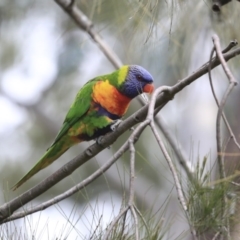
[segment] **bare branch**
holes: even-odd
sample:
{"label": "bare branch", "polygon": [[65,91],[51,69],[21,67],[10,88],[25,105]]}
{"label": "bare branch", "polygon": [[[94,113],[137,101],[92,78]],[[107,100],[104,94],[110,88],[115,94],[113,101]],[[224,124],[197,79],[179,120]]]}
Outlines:
{"label": "bare branch", "polygon": [[176,155],[180,165],[182,166],[191,182],[196,180],[195,179],[194,173],[190,168],[191,163],[188,161],[187,156],[185,152],[180,143],[178,143],[171,133],[170,134],[169,129],[161,116],[157,115],[155,118],[156,125],[159,127],[164,136],[167,140],[170,145],[173,149]]}
{"label": "bare branch", "polygon": [[137,215],[133,204],[132,206],[131,204],[130,209],[132,214],[134,218],[135,228],[135,239],[138,240],[139,240],[139,235],[138,220]]}
{"label": "bare branch", "polygon": [[130,187],[129,192],[129,199],[128,204],[131,205],[133,204],[134,200],[134,187],[135,171],[135,150],[134,143],[132,138],[131,137],[128,141],[129,145],[130,157],[130,178],[129,189]]}
{"label": "bare branch", "polygon": [[214,236],[212,239],[213,240],[217,240],[219,235],[220,235],[220,234],[219,230]]}
{"label": "bare branch", "polygon": [[148,234],[148,236],[150,236],[150,232],[148,226],[148,224],[147,224],[145,219],[139,210],[136,206],[135,204],[134,207],[137,213],[140,217],[144,224]]}
{"label": "bare branch", "polygon": [[238,45],[238,43],[236,39],[235,40],[231,40],[228,46],[223,50],[222,51],[223,54],[229,51],[234,47]]}
{"label": "bare branch", "polygon": [[[134,207],[134,187],[135,169],[134,165],[135,159],[135,152],[134,145],[133,145],[137,140],[142,132],[146,127],[149,123],[145,121],[138,125],[131,135],[128,140],[122,147],[125,145],[128,148],[130,148],[131,159],[130,162],[130,180],[129,195],[128,206],[122,210],[114,220],[105,234],[104,239],[107,240],[112,230],[116,225],[122,216],[126,217],[126,214],[129,208],[134,216],[135,225],[136,237],[138,240],[137,236],[139,235],[137,226],[138,222],[135,218],[136,217],[137,219],[136,213]],[[123,224],[126,223],[124,219]]]}
{"label": "bare branch", "polygon": [[219,59],[221,63],[221,65],[228,78],[230,83],[234,83],[234,86],[237,85],[237,82],[230,70],[225,60],[222,52],[221,49],[219,37],[215,34],[213,37],[213,41],[215,48],[217,56]]}
{"label": "bare branch", "polygon": [[[110,234],[122,216],[126,217],[127,211],[130,209],[134,219],[135,227],[135,235],[136,239],[139,239],[138,225],[138,221],[136,207],[134,204],[134,189],[135,167],[135,149],[134,144],[145,127],[152,121],[153,121],[154,115],[154,109],[157,96],[160,92],[168,91],[171,87],[159,87],[153,94],[153,96],[149,106],[147,118],[135,129],[129,138],[127,143],[130,151],[130,176],[129,191],[129,195],[128,206],[123,210],[125,211],[121,211],[112,223],[109,228],[104,237],[107,240]],[[125,219],[124,218],[122,229],[122,233],[124,227]]]}
{"label": "bare branch", "polygon": [[[223,115],[223,109],[227,100],[227,99],[237,82],[231,72],[227,65],[222,53],[222,52],[219,39],[217,35],[213,35],[213,42],[216,53],[220,61],[224,71],[228,78],[230,83],[221,101],[219,105],[216,122],[216,136],[217,146],[218,160],[220,179],[222,179],[226,178],[226,174],[225,169],[223,157],[221,153],[222,153],[222,147],[221,126],[221,118]],[[230,237],[229,220],[229,219],[226,214],[228,210],[227,205],[227,199],[224,193],[222,201],[222,231],[225,224],[226,228],[226,232],[229,240]],[[225,192],[225,183],[222,183],[222,188]],[[223,234],[221,234],[221,239],[223,239]]]}
{"label": "bare branch", "polygon": [[[213,94],[213,96],[218,107],[220,106],[219,102],[216,95],[213,85],[213,83],[211,73],[211,60],[213,56],[215,47],[214,49],[214,46],[213,48],[210,55],[210,63],[208,69],[209,80],[210,82],[211,90]],[[237,140],[231,128],[225,115],[225,114],[223,110],[222,115],[223,119],[226,126],[229,132],[230,136],[233,140],[235,144],[238,148],[240,151],[240,145]],[[231,41],[229,45],[222,51],[222,53],[226,52],[234,46],[238,45],[236,41]]]}
{"label": "bare branch", "polygon": [[[213,41],[214,45],[217,55],[221,62],[221,64],[229,80],[230,84],[223,97],[219,106],[217,117],[217,130],[216,128],[217,134],[217,149],[218,153],[221,153],[222,152],[221,133],[221,125],[220,127],[221,121],[220,122],[222,115],[224,106],[229,95],[233,89],[237,82],[231,72],[227,65],[222,53],[218,36],[216,35],[213,36]],[[218,158],[220,174],[220,178],[225,178],[226,176],[226,174],[224,168],[224,163],[222,158],[222,154],[218,154]]]}
{"label": "bare branch", "polygon": [[130,208],[132,214],[134,218],[135,228],[135,239],[137,240],[139,239],[139,235],[138,220],[136,212],[134,206],[134,188],[135,170],[135,152],[134,141],[131,137],[128,142],[129,142],[130,158],[130,183],[129,198],[128,205]]}
{"label": "bare branch", "polygon": [[171,171],[172,172],[175,183],[180,202],[185,212],[186,210],[187,212],[187,207],[183,192],[176,170],[166,149],[158,133],[154,124],[153,116],[154,111],[154,107],[157,96],[160,92],[167,91],[171,92],[171,88],[167,87],[161,87],[157,89],[156,90],[153,94],[149,107],[148,115],[147,118],[150,122],[150,126],[153,132],[161,150],[162,150],[164,156],[167,161],[168,164]]}
{"label": "bare branch", "polygon": [[129,208],[128,206],[124,208],[118,215],[111,224],[108,230],[104,236],[103,237],[104,240],[107,240],[112,230],[116,225],[122,216],[126,214]]}
{"label": "bare branch", "polygon": [[162,92],[167,92],[171,95],[171,88],[169,87],[159,87],[153,94],[151,101],[149,105],[149,108],[147,117],[145,121],[149,120],[150,122],[150,126],[153,133],[164,156],[172,173],[175,184],[175,185],[180,203],[187,217],[190,228],[194,239],[198,239],[197,238],[196,232],[190,221],[188,214],[188,212],[186,200],[184,196],[183,190],[179,180],[177,172],[173,163],[158,133],[154,123],[153,115],[154,111],[154,107],[158,94]]}

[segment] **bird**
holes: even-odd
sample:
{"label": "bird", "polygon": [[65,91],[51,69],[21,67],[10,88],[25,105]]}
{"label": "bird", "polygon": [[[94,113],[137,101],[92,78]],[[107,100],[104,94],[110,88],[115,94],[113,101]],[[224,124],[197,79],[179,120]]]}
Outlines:
{"label": "bird", "polygon": [[98,138],[113,130],[119,122],[126,112],[132,99],[143,93],[152,93],[154,90],[153,78],[147,70],[138,65],[125,65],[112,73],[96,77],[88,81],[78,92],[67,114],[60,130],[51,146],[47,149],[45,153],[30,171],[17,182],[11,189],[15,190],[37,173],[51,164],[56,160],[72,146],[81,142],[93,140]]}

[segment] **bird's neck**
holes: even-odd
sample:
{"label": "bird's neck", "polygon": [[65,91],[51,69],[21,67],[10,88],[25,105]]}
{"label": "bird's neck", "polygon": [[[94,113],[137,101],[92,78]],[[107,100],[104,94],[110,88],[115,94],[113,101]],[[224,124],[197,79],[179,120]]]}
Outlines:
{"label": "bird's neck", "polygon": [[121,117],[125,114],[128,108],[131,98],[127,97],[118,91],[116,87],[112,86],[108,81],[100,81],[95,84],[93,88],[93,92],[92,96],[94,101],[95,102],[99,104],[109,112],[118,116]]}

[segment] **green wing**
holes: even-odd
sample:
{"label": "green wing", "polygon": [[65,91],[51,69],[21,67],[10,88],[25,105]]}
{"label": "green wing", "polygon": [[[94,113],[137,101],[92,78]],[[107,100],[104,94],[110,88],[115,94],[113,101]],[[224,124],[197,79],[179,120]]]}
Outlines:
{"label": "green wing", "polygon": [[52,146],[60,140],[76,122],[77,122],[86,114],[90,107],[92,99],[92,93],[94,84],[98,81],[99,81],[98,78],[94,78],[86,83],[80,90],[77,95],[66,116],[61,129],[58,134],[52,145]]}

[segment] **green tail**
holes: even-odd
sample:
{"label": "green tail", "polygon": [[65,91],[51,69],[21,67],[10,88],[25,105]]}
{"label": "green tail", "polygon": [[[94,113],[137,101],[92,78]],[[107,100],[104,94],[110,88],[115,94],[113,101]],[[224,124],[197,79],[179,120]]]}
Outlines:
{"label": "green tail", "polygon": [[11,188],[14,190],[15,190],[19,187],[30,178],[42,169],[47,167],[48,166],[61,156],[63,153],[67,151],[72,144],[69,147],[69,144],[65,144],[65,141],[62,141],[63,139],[59,141],[51,146],[46,152],[43,156],[31,170],[22,178]]}

